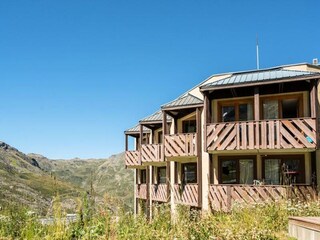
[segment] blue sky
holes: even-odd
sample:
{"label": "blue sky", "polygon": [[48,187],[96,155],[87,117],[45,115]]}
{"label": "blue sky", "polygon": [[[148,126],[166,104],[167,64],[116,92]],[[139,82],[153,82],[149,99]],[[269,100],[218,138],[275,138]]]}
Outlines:
{"label": "blue sky", "polygon": [[0,139],[27,153],[33,152],[42,154],[50,158],[95,157],[105,157],[124,150],[124,130],[136,124],[138,120],[158,110],[159,106],[173,99],[210,75],[223,72],[254,69],[256,65],[255,52],[256,35],[259,34],[260,54],[260,68],[302,62],[311,62],[314,57],[320,58],[319,1],[314,0],[302,1],[266,1],[248,0],[244,1],[208,0],[199,1],[183,0],[176,1],[168,0],[159,1],[149,0],[130,1],[86,0],[0,0]]}

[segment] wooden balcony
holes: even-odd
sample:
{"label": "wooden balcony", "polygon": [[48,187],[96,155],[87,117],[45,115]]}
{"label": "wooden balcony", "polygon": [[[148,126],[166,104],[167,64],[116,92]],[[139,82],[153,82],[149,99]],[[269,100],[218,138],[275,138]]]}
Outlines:
{"label": "wooden balcony", "polygon": [[317,140],[316,129],[316,120],[313,118],[302,118],[300,119],[286,119],[268,120],[239,122],[215,123],[207,125],[207,151],[240,150],[267,149],[289,149],[293,148],[297,149],[301,149],[305,148],[310,149],[315,149]]}
{"label": "wooden balcony", "polygon": [[145,199],[147,199],[147,185],[145,184],[137,184],[136,187],[136,198]]}
{"label": "wooden balcony", "polygon": [[317,192],[312,186],[308,185],[296,185],[292,186],[280,185],[228,185],[210,185],[209,190],[209,201],[213,210],[218,211],[230,211],[235,203],[242,203],[249,204],[265,202],[276,201],[282,199],[298,199],[303,201],[310,200],[315,200],[317,197]]}
{"label": "wooden balcony", "polygon": [[168,157],[182,157],[197,156],[197,138],[195,133],[187,133],[189,134],[184,134],[166,135],[165,138],[165,156]]}
{"label": "wooden balcony", "polygon": [[162,149],[163,145],[161,144],[143,144],[141,148],[141,158],[142,162],[159,162],[164,161],[164,158],[162,156]]}
{"label": "wooden balcony", "polygon": [[127,167],[131,167],[140,165],[139,156],[140,158],[139,151],[126,151],[125,154],[125,163]]}
{"label": "wooden balcony", "polygon": [[152,185],[151,188],[151,199],[154,201],[162,202],[166,202],[168,201],[167,190],[167,185],[165,184],[158,184],[156,185]]}
{"label": "wooden balcony", "polygon": [[193,206],[198,207],[198,185],[196,184],[187,184],[185,185],[177,184],[175,185],[174,186],[174,199],[175,203],[185,205]]}

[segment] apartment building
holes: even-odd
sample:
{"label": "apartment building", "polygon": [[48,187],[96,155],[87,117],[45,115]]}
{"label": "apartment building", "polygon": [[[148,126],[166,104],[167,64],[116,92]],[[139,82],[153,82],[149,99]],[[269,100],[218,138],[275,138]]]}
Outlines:
{"label": "apartment building", "polygon": [[[153,204],[169,203],[174,214],[177,205],[180,204],[204,210],[229,211],[235,203],[251,203],[269,201],[285,198],[311,199],[317,197],[316,186],[320,186],[319,116],[319,90],[320,66],[304,63],[257,70],[213,75],[176,99],[161,106],[157,112],[143,119],[134,127],[125,131],[126,141],[126,166],[135,170],[135,212],[143,211],[151,217]],[[134,146],[129,149],[128,138],[134,138]]]}

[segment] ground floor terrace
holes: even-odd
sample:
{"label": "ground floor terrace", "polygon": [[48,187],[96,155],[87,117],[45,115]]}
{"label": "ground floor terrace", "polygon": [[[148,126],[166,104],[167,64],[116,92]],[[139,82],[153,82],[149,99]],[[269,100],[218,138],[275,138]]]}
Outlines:
{"label": "ground floor terrace", "polygon": [[275,201],[283,199],[290,199],[309,200],[317,198],[317,176],[316,151],[312,152],[271,153],[221,154],[208,154],[206,162],[204,156],[199,162],[198,158],[178,159],[171,159],[161,165],[155,166],[147,165],[142,167],[136,171],[135,200],[137,210],[140,201],[144,201],[143,207],[150,208],[153,204],[170,203],[173,209],[175,205],[179,204],[206,210],[221,211],[229,211],[234,205],[244,203],[248,204],[269,201]]}

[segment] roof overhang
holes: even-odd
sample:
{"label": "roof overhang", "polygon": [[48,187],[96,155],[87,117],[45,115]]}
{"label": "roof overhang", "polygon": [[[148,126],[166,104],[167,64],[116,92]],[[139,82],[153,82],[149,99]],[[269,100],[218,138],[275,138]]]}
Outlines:
{"label": "roof overhang", "polygon": [[206,86],[200,87],[200,91],[202,92],[218,90],[234,88],[248,87],[255,86],[272,84],[277,83],[282,83],[295,81],[299,81],[316,79],[320,79],[320,75],[319,74],[315,74],[315,75],[303,77],[286,78],[280,79],[276,79],[268,81],[260,81],[249,83],[239,84],[235,84],[216,86],[210,86],[204,87]]}

